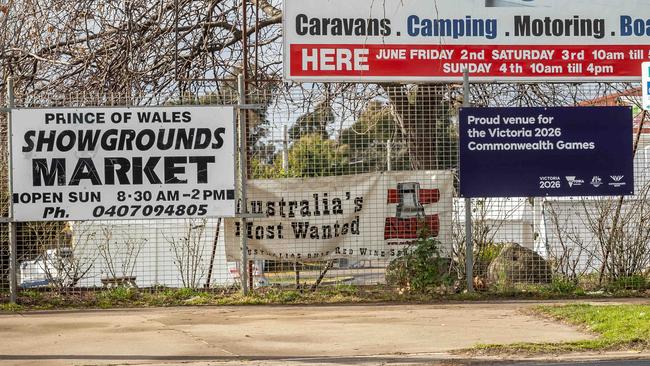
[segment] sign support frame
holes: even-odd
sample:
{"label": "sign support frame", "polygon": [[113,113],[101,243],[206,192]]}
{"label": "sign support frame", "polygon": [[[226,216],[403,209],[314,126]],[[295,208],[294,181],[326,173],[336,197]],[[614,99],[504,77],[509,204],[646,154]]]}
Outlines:
{"label": "sign support frame", "polygon": [[10,256],[9,261],[9,274],[10,296],[10,302],[15,304],[17,299],[17,293],[18,289],[17,282],[17,226],[14,219],[13,208],[13,165],[11,157],[12,149],[12,110],[15,105],[14,82],[13,77],[9,76],[7,80],[7,147],[9,159],[8,160],[8,176],[7,180],[8,202],[8,230],[9,252]]}
{"label": "sign support frame", "polygon": [[[465,198],[465,236],[466,240],[465,247],[465,261],[466,283],[468,292],[474,292],[473,279],[473,251],[472,228],[472,210],[471,212],[472,199],[468,197],[469,198]],[[470,99],[470,89],[469,72],[465,68],[463,78],[463,106],[467,107],[471,106]]]}
{"label": "sign support frame", "polygon": [[[239,108],[239,113],[237,133],[238,135],[238,142],[237,147],[239,159],[238,165],[239,171],[239,192],[240,210],[239,217],[241,228],[245,229],[247,226],[248,211],[247,204],[247,174],[246,133],[245,129],[246,123],[246,109]],[[247,235],[240,235],[241,254],[240,273],[240,277],[242,293],[245,296],[249,294],[248,279]],[[239,98],[238,102],[240,106],[246,105],[245,86],[244,74],[238,74],[238,90]]]}

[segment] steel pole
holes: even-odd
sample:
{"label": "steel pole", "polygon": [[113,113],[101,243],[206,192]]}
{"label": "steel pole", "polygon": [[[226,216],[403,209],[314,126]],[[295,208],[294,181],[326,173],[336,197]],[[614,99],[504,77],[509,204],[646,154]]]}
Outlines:
{"label": "steel pole", "polygon": [[[239,177],[240,233],[241,259],[241,265],[239,269],[243,295],[247,295],[249,291],[248,284],[247,226],[247,220],[246,215],[248,214],[247,201],[247,177],[246,134],[246,109],[239,108],[239,118],[237,131],[238,135]],[[238,79],[239,103],[241,107],[246,104],[245,85],[244,74],[239,74]]]}
{"label": "steel pole", "polygon": [[[472,228],[472,215],[471,208],[472,202],[471,198],[465,198],[465,234],[466,238],[465,249],[465,265],[466,273],[467,289],[470,293],[474,291],[473,280],[473,251]],[[463,77],[463,107],[470,107],[470,90],[469,73],[466,68]]]}
{"label": "steel pole", "polygon": [[288,127],[285,125],[283,128],[283,141],[282,162],[282,168],[286,175],[287,171],[288,173],[289,167],[289,161],[288,163],[289,156],[288,152],[289,148]]}
{"label": "steel pole", "polygon": [[8,188],[7,186],[9,200],[8,205],[8,216],[9,220],[8,227],[8,236],[10,256],[9,261],[9,274],[10,296],[10,302],[15,303],[17,299],[17,293],[18,289],[17,282],[17,245],[16,224],[14,220],[13,207],[13,168],[11,156],[12,152],[12,144],[11,140],[12,132],[12,114],[11,110],[15,106],[14,83],[12,77],[7,77],[7,105],[9,110],[7,113],[7,152],[8,162],[7,166]]}

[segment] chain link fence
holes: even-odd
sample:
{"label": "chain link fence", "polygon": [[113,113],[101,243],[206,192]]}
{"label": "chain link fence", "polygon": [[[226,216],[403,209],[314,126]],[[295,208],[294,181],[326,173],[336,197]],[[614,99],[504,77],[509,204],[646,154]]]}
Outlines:
{"label": "chain link fence", "polygon": [[[458,139],[458,109],[463,103],[462,85],[287,84],[266,80],[248,83],[247,101],[260,107],[246,112],[248,191],[247,212],[258,215],[242,228],[238,220],[221,218],[17,223],[18,287],[61,291],[96,290],[122,286],[156,290],[174,288],[238,289],[244,270],[249,273],[254,290],[272,287],[289,289],[342,284],[360,286],[380,285],[386,291],[421,287],[413,271],[434,271],[435,283],[450,292],[462,292],[465,281],[465,202],[457,197]],[[639,107],[641,91],[637,84],[472,84],[470,102],[475,106],[556,106],[629,105],[635,107],[635,197],[508,198],[472,200],[474,286],[477,290],[508,291],[521,286],[540,289],[546,286],[578,286],[590,292],[606,288],[645,289],[650,262],[649,133]],[[184,95],[92,95],[84,93],[60,96],[18,95],[15,102],[17,108],[108,106],[235,105],[238,99],[236,82],[224,82],[215,87],[207,83]],[[9,249],[7,223],[1,225],[0,289],[8,291]],[[2,216],[8,218],[7,155],[3,148],[2,163]],[[249,268],[241,267],[241,235],[247,236]],[[2,144],[6,145],[6,116],[2,115]],[[437,258],[418,267],[423,254],[418,249],[424,250],[424,258]]]}

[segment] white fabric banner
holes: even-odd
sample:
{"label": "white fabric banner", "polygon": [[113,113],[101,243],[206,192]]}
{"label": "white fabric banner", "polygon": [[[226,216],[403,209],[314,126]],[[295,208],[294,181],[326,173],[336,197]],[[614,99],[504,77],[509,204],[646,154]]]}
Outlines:
{"label": "white fabric banner", "polygon": [[353,258],[358,260],[385,259],[389,260],[398,256],[405,247],[413,242],[424,227],[441,242],[441,252],[448,253],[451,246],[453,175],[447,171],[409,171],[298,179],[258,180],[248,181],[248,212],[266,217],[247,220],[247,228],[242,230],[238,219],[227,219],[225,233],[226,253],[229,260],[237,260],[241,257],[240,234],[247,234],[249,259],[299,260],[304,261],[338,258]]}

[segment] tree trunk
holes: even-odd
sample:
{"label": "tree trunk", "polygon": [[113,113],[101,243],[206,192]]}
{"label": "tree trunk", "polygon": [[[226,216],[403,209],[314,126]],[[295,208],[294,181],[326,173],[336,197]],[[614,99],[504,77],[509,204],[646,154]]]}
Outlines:
{"label": "tree trunk", "polygon": [[389,98],[397,121],[400,126],[405,137],[409,154],[411,158],[411,167],[415,170],[440,170],[454,168],[457,164],[457,136],[452,136],[451,125],[449,118],[449,103],[446,99],[448,85],[419,85],[410,87],[406,85],[390,84],[383,84],[382,87],[386,92]]}

